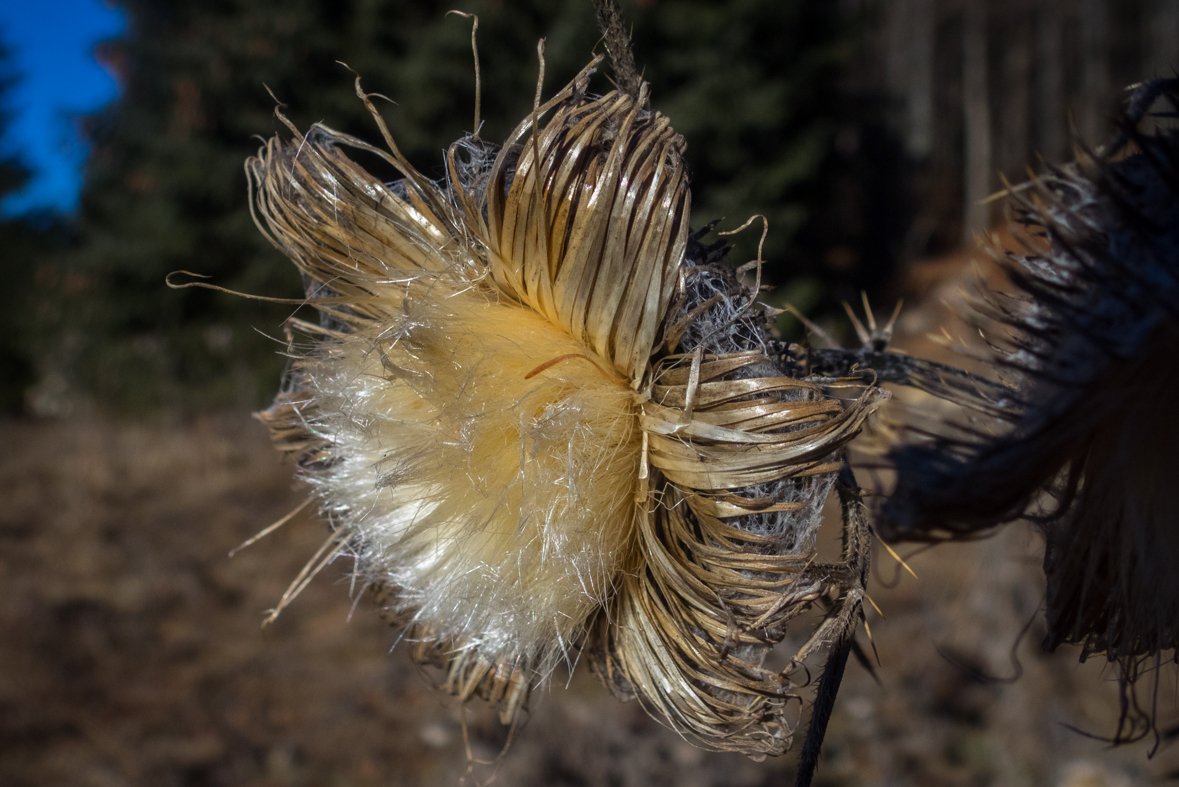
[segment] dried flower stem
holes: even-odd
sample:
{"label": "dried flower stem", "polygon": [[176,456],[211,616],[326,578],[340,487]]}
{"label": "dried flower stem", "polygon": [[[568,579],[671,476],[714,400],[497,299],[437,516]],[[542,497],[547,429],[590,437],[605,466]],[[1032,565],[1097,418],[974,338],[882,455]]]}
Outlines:
{"label": "dried flower stem", "polygon": [[639,96],[642,80],[637,70],[631,45],[630,36],[624,25],[620,8],[615,0],[592,0],[600,29],[603,34],[607,50],[610,56],[618,86],[621,91],[635,98]]}

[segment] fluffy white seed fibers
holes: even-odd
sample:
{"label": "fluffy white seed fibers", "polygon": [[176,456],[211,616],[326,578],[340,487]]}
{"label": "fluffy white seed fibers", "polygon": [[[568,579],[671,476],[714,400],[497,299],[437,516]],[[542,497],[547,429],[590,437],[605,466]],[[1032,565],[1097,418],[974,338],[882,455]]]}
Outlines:
{"label": "fluffy white seed fibers", "polygon": [[398,588],[397,604],[436,640],[447,640],[501,664],[528,665],[545,672],[579,636],[588,617],[611,594],[610,579],[635,561],[635,484],[641,452],[634,394],[606,363],[537,314],[478,288],[459,289],[420,282],[412,288],[396,318],[377,334],[361,332],[328,344],[304,364],[306,380],[322,414],[318,428],[333,444],[334,464],[312,478],[336,523],[357,532],[357,563],[370,579]]}

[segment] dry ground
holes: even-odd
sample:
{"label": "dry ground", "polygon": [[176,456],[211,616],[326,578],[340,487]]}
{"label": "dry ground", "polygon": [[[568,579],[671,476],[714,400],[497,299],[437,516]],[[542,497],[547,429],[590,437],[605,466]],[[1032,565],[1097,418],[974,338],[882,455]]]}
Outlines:
{"label": "dry ground", "polygon": [[[738,755],[702,753],[649,719],[636,704],[618,704],[583,671],[535,699],[532,717],[497,763],[467,769],[461,708],[436,692],[395,646],[396,637],[362,600],[353,613],[344,563],[328,567],[274,625],[262,630],[258,623],[326,533],[310,513],[230,560],[228,550],[302,501],[259,427],[243,412],[190,421],[123,424],[101,420],[0,423],[0,569],[0,785],[78,787],[456,785],[656,785],[733,787],[792,784],[793,755],[757,764]],[[1038,622],[1018,647],[1023,676],[1012,684],[988,683],[940,653],[992,675],[1012,675],[1011,647],[1043,596],[1037,539],[1015,527],[986,542],[937,548],[911,559],[920,581],[901,575],[882,552],[871,592],[888,617],[869,616],[881,660],[880,685],[852,663],[825,746],[821,785],[1055,785],[1108,787],[1154,783],[1179,770],[1179,752],[1165,747],[1148,761],[1149,742],[1113,750],[1068,730],[1066,723],[1096,732],[1111,732],[1117,709],[1117,690],[1099,664],[1078,665],[1075,652],[1040,655]],[[507,737],[489,708],[473,703],[464,714],[474,759],[495,761]],[[1174,681],[1167,677],[1160,706],[1164,721],[1175,721]],[[917,337],[932,325],[929,310],[912,312],[904,325]]]}

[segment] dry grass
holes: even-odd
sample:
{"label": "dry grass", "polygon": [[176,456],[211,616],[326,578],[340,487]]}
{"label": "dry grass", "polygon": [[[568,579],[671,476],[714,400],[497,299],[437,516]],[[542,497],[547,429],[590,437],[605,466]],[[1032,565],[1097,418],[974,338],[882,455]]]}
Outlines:
{"label": "dry grass", "polygon": [[[7,451],[0,461],[0,574],[5,592],[0,612],[0,783],[7,785],[145,785],[457,785],[466,770],[460,708],[432,689],[400,650],[389,654],[396,637],[363,601],[350,621],[346,565],[327,568],[273,626],[261,631],[258,623],[324,536],[324,527],[306,514],[230,561],[227,551],[302,501],[260,427],[241,412],[193,422],[128,425],[97,421],[0,424]],[[1018,649],[1024,676],[1012,685],[986,684],[937,653],[937,647],[981,671],[1009,677],[1011,646],[1044,593],[1038,543],[1026,531],[1015,528],[990,541],[939,547],[910,561],[921,581],[905,576],[890,590],[896,563],[882,554],[870,592],[889,619],[868,613],[882,662],[880,687],[857,665],[850,668],[829,731],[819,785],[1126,785],[1151,783],[1179,769],[1179,752],[1164,748],[1149,762],[1146,743],[1111,751],[1064,728],[1066,722],[1096,732],[1109,732],[1117,714],[1117,692],[1096,663],[1077,665],[1074,652],[1038,655],[1043,628],[1037,620]],[[793,754],[757,764],[737,755],[701,753],[649,719],[635,703],[620,704],[581,670],[571,683],[533,697],[533,713],[498,766],[476,766],[471,780],[509,785],[785,785],[792,782]],[[490,707],[476,703],[466,713],[474,757],[494,760],[507,736]],[[1176,719],[1173,681],[1161,696],[1162,722]],[[930,315],[916,310],[906,324],[919,335]],[[961,266],[946,265],[935,285]]]}

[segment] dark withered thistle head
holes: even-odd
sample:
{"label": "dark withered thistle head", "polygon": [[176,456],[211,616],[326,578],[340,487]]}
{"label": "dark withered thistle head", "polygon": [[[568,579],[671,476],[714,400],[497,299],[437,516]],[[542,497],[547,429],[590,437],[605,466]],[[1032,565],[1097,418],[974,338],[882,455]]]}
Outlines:
{"label": "dark withered thistle head", "polygon": [[1179,136],[1173,124],[1179,104],[1179,80],[1142,85],[1134,94],[1112,143],[1013,192],[1014,207],[1034,252],[1007,260],[1008,292],[985,295],[982,315],[998,335],[989,361],[1015,381],[1016,397],[1002,403],[967,402],[968,409],[988,409],[989,429],[943,428],[939,437],[892,451],[898,473],[896,490],[881,510],[880,531],[891,540],[930,540],[968,537],[1023,516],[1039,524],[1047,540],[1047,650],[1066,642],[1083,645],[1083,657],[1100,651],[1120,664],[1123,678],[1133,681],[1140,661],[1179,646],[1179,501],[1170,488],[1179,474],[1179,416],[1174,401],[1179,375],[1175,362],[1179,354]]}

